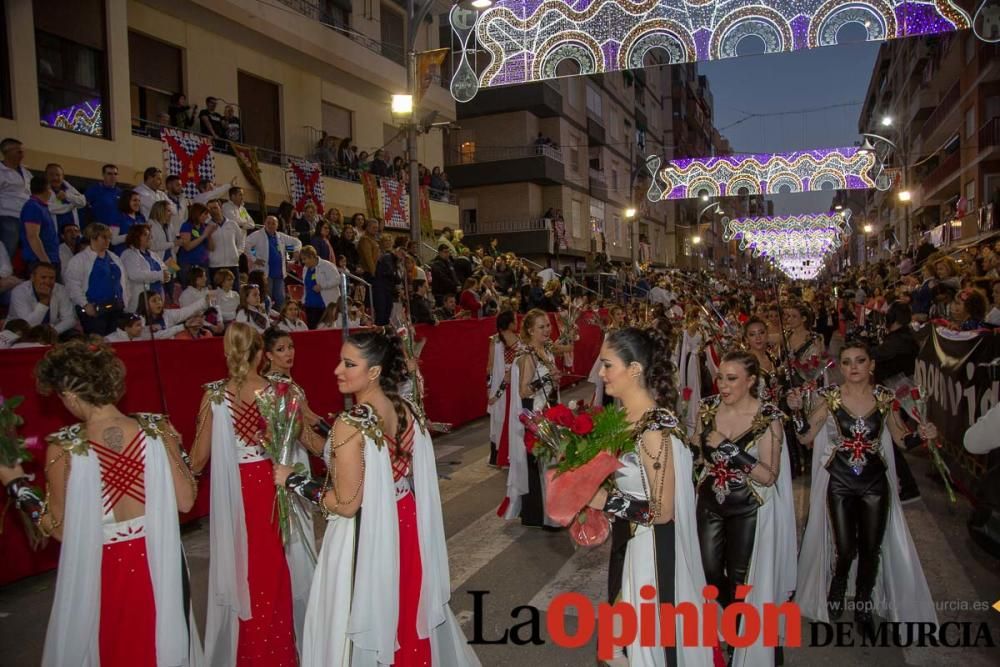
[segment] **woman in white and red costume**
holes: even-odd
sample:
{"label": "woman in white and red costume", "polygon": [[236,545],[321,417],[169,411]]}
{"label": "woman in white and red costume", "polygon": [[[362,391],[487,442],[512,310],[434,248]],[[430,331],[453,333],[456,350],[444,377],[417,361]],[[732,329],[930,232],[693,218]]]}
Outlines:
{"label": "woman in white and red costume", "polygon": [[125,368],[108,345],[97,339],[73,341],[51,349],[35,369],[39,391],[57,394],[68,411],[82,421],[49,436],[46,471],[48,493],[39,528],[62,542],[55,594],[44,647],[42,666],[129,667],[144,665],[196,667],[204,663],[188,595],[187,572],[179,531],[178,512],[191,510],[198,488],[180,447],[180,438],[164,416],[152,414],[125,415],[114,406],[124,393]]}
{"label": "woman in white and red costume", "polygon": [[519,405],[516,401],[516,387],[512,387],[512,366],[521,349],[522,345],[517,333],[516,315],[508,310],[499,314],[496,321],[497,333],[490,337],[487,373],[488,401],[488,413],[490,417],[490,436],[491,448],[489,465],[505,469],[510,466],[509,445],[510,421],[520,414]]}
{"label": "woman in white and red costume", "polygon": [[433,446],[421,414],[398,396],[398,386],[406,377],[406,363],[400,340],[378,331],[354,334],[346,339],[341,349],[341,361],[335,372],[341,394],[354,394],[355,407],[339,416],[326,443],[328,476],[320,482],[284,466],[275,466],[274,481],[316,504],[327,515],[327,526],[311,590],[304,634],[302,664],[306,667],[373,667],[385,665],[466,667],[480,664],[468,645],[448,604],[451,595],[446,547]]}
{"label": "woman in white and red costume", "polygon": [[278,523],[273,519],[275,498],[272,462],[260,443],[262,419],[255,396],[269,384],[258,372],[264,353],[262,337],[250,325],[234,321],[225,332],[224,345],[229,378],[206,385],[198,417],[198,428],[191,453],[195,472],[202,472],[211,459],[210,549],[208,606],[205,635],[206,656],[212,667],[231,667],[235,665],[294,665],[298,664],[293,616],[293,597],[303,599],[309,594],[307,590],[295,591]]}

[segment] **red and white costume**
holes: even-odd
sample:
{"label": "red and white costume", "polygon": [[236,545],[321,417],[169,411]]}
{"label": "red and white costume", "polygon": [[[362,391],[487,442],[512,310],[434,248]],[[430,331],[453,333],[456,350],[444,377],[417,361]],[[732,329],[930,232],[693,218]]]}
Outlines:
{"label": "red and white costume", "polygon": [[[516,400],[517,388],[511,381],[496,401],[488,405],[488,413],[490,417],[490,441],[495,444],[497,451],[496,465],[501,468],[510,466],[510,452],[508,430],[511,415],[519,414],[518,406],[512,406],[511,400]],[[510,370],[521,346],[518,342],[509,347],[500,335],[496,333],[491,339],[493,361],[489,389],[489,398],[496,396],[507,372]]]}

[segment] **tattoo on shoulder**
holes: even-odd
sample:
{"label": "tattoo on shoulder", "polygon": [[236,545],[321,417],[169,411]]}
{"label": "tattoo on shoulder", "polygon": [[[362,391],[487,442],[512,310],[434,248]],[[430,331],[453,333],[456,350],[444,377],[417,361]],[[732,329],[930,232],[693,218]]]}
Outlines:
{"label": "tattoo on shoulder", "polygon": [[115,426],[104,429],[102,433],[102,438],[106,446],[117,452],[121,452],[124,446],[124,436],[122,428]]}

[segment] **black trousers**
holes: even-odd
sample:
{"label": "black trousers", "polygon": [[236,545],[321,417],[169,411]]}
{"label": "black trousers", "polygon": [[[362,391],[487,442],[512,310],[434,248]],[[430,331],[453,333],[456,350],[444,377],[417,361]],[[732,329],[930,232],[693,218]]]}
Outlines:
{"label": "black trousers", "polygon": [[732,603],[736,586],[746,584],[754,545],[757,517],[757,504],[720,511],[715,503],[704,499],[705,492],[700,493],[696,511],[698,537],[707,584],[715,586],[719,590],[718,601],[722,608]]}
{"label": "black trousers", "polygon": [[84,309],[77,308],[78,317],[85,334],[95,334],[103,337],[114,332],[118,327],[124,311],[123,305],[119,304],[108,304],[96,307],[96,314],[92,317],[86,313]]}
{"label": "black trousers", "polygon": [[881,545],[888,519],[890,500],[887,476],[881,475],[877,481],[863,487],[857,484],[855,480],[843,479],[838,475],[831,475],[827,493],[827,502],[835,546],[834,577],[844,579],[848,577],[853,559],[857,557],[858,563],[855,601],[870,601],[877,577]]}
{"label": "black trousers", "polygon": [[803,446],[800,442],[793,422],[790,418],[784,425],[787,446],[789,455],[790,469],[791,478],[795,478],[799,476],[804,460],[803,451]]}
{"label": "black trousers", "polygon": [[307,327],[311,330],[315,330],[325,311],[325,308],[321,308],[305,306],[304,308],[306,316]]}
{"label": "black trousers", "polygon": [[617,518],[611,523],[611,548],[608,577],[608,600],[610,604],[614,603],[620,594],[622,585],[624,562],[627,550],[628,542],[631,537],[631,523],[623,519]]}
{"label": "black trousers", "polygon": [[[654,552],[657,580],[658,601],[662,604],[667,603],[672,605],[676,602],[675,585],[675,525],[672,521],[664,524],[657,524],[653,526],[654,545]],[[676,646],[664,646],[667,667],[676,667],[678,663]],[[684,633],[675,633],[678,640]]]}

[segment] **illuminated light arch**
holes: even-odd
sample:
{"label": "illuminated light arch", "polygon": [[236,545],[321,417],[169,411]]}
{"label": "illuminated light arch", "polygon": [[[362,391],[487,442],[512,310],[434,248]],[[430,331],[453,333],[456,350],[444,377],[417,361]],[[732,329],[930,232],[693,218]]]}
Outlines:
{"label": "illuminated light arch", "polygon": [[694,39],[680,23],[663,18],[639,24],[626,34],[618,51],[617,69],[634,69],[644,67],[644,57],[651,51],[658,49],[665,51],[669,56],[668,64],[690,62],[696,58],[697,49]]}
{"label": "illuminated light arch", "polygon": [[[740,40],[752,34],[763,39],[768,51],[791,51],[837,44],[838,33],[844,25],[858,23],[865,27],[867,39],[873,41],[952,32],[972,27],[971,17],[952,0],[730,0],[726,2],[701,0],[571,0],[536,0],[499,0],[482,12],[452,9],[451,24],[460,46],[451,88],[466,102],[478,88],[528,82],[556,76],[555,67],[544,66],[549,51],[570,39],[581,63],[581,75],[634,68],[651,49],[662,48],[672,59],[683,58],[687,62],[734,57]],[[478,52],[490,58],[479,76],[467,61]]]}
{"label": "illuminated light arch", "polygon": [[592,36],[580,31],[573,31],[560,34],[552,37],[538,47],[533,59],[532,70],[535,79],[548,79],[557,77],[556,70],[559,64],[566,60],[575,61],[579,66],[581,75],[604,72],[604,61],[600,46]]}
{"label": "illuminated light arch", "polygon": [[673,160],[658,170],[647,195],[652,200],[695,198],[699,196],[699,189],[706,189],[710,195],[734,196],[740,187],[752,187],[751,194],[772,194],[782,192],[786,187],[789,192],[802,192],[821,189],[825,182],[834,185],[836,189],[868,189],[876,187],[876,178],[882,168],[873,151],[861,151],[855,147],[848,147],[766,154],[742,154]]}

